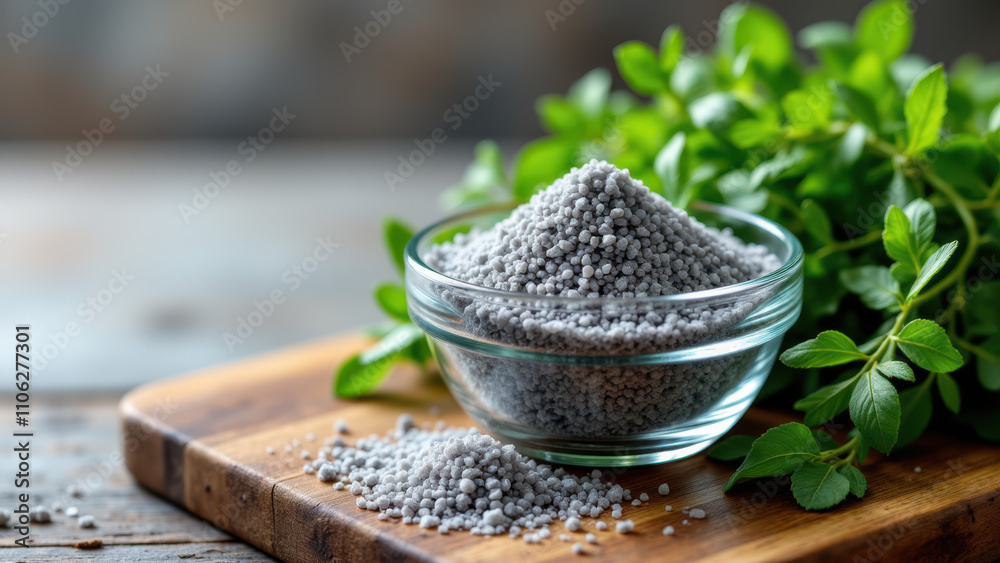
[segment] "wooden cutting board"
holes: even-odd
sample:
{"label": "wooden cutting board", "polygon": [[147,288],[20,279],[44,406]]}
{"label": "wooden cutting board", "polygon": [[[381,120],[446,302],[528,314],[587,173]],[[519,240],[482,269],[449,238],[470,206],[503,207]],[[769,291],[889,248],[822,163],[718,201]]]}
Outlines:
{"label": "wooden cutting board", "polygon": [[[286,561],[546,561],[575,558],[570,543],[560,542],[561,522],[552,526],[552,537],[537,546],[504,536],[486,538],[462,532],[445,536],[418,527],[376,520],[376,512],[357,509],[353,493],[335,490],[303,472],[299,449],[285,454],[284,446],[296,438],[315,453],[337,419],[348,420],[352,432],[348,439],[390,431],[398,414],[409,411],[421,423],[442,419],[455,426],[472,424],[438,381],[426,380],[414,370],[399,369],[378,395],[362,401],[336,401],[329,394],[331,370],[338,362],[370,341],[346,335],[144,386],[124,397],[120,407],[125,436],[124,447],[127,466],[141,484],[217,526]],[[733,468],[698,456],[669,464],[643,468],[611,468],[618,481],[634,493],[649,492],[651,501],[639,507],[625,506],[625,516],[636,523],[635,533],[597,532],[591,519],[573,541],[583,541],[584,531],[597,533],[597,545],[585,544],[590,561],[752,561],[807,560],[840,561],[994,560],[1000,556],[1000,448],[932,435],[886,460],[871,461],[865,471],[870,485],[864,500],[849,500],[839,509],[815,514],[796,507],[786,483],[767,482],[743,484],[724,496],[721,491]],[[771,425],[787,421],[788,415],[752,410],[736,429],[754,435]],[[709,517],[683,525],[682,507],[702,507]],[[670,496],[662,497],[655,492],[661,482],[670,483]],[[675,536],[662,536],[665,525],[675,526]],[[305,442],[308,432],[319,436],[316,443]],[[265,453],[268,446],[278,449],[276,456]]]}

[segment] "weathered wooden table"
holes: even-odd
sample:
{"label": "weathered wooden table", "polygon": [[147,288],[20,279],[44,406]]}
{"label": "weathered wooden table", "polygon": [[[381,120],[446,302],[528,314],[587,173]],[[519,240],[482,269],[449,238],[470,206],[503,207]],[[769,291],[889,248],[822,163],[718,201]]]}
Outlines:
{"label": "weathered wooden table", "polygon": [[[139,487],[124,467],[122,455],[123,447],[117,410],[120,395],[74,396],[56,397],[39,394],[32,415],[35,436],[32,440],[30,493],[33,499],[50,506],[55,502],[78,507],[81,514],[95,515],[97,528],[79,529],[74,518],[55,512],[51,524],[31,523],[30,550],[14,546],[17,533],[11,528],[0,528],[0,561],[90,561],[113,562],[153,561],[275,561],[271,557]],[[0,507],[13,508],[15,496],[11,478],[15,470],[13,456],[7,453],[14,446],[13,439],[5,432],[0,469]],[[74,547],[78,542],[100,538],[103,548],[84,551]],[[86,492],[82,498],[67,497],[65,490],[68,485],[78,485]],[[13,412],[8,398],[0,402],[2,412]]]}

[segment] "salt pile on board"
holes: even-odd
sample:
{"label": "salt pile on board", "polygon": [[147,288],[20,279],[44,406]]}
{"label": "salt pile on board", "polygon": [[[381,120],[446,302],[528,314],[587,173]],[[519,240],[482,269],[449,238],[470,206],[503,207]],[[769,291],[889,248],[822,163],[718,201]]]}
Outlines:
{"label": "salt pile on board", "polygon": [[314,462],[318,480],[342,485],[356,495],[358,508],[379,511],[379,519],[393,519],[446,533],[456,530],[467,530],[474,534],[493,535],[531,530],[538,531],[524,534],[524,541],[534,543],[550,534],[548,526],[558,520],[565,520],[567,530],[576,531],[582,528],[581,519],[598,517],[605,511],[631,497],[620,485],[605,484],[600,478],[600,470],[582,478],[518,454],[513,445],[505,445],[473,428],[448,428],[429,430],[415,428],[409,415],[402,415],[395,431],[384,437],[359,438],[354,447],[338,445],[325,452]]}
{"label": "salt pile on board", "polygon": [[[762,293],[721,304],[676,306],[668,302],[634,302],[629,298],[668,295],[713,289],[753,279],[780,267],[780,260],[763,246],[745,243],[730,232],[706,227],[609,163],[593,161],[561,178],[490,229],[456,236],[454,240],[429,249],[424,257],[428,265],[446,275],[479,286],[510,292],[510,302],[494,295],[487,299],[443,288],[440,295],[461,313],[463,327],[482,339],[534,351],[584,357],[573,364],[508,358],[455,349],[451,357],[477,395],[502,418],[546,432],[573,436],[606,437],[629,435],[689,420],[708,409],[731,390],[757,356],[757,348],[692,363],[620,365],[586,361],[585,356],[622,356],[660,353],[712,342],[745,318],[768,296]],[[532,295],[588,298],[555,305],[531,301]]]}

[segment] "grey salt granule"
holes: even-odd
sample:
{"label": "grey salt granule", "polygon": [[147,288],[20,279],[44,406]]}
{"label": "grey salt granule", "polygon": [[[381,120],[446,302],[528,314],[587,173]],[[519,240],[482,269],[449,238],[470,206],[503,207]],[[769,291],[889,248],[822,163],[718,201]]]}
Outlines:
{"label": "grey salt granule", "polygon": [[448,428],[431,430],[416,428],[405,414],[395,430],[383,437],[375,436],[358,440],[354,447],[336,446],[330,452],[331,459],[323,463],[316,472],[318,480],[346,487],[357,496],[357,507],[380,512],[380,519],[400,519],[403,523],[449,531],[466,530],[478,535],[519,534],[525,529],[524,542],[535,543],[549,536],[548,526],[558,520],[564,520],[568,531],[580,530],[582,518],[595,518],[612,506],[612,499],[622,499],[623,491],[620,485],[610,485],[588,475],[581,477],[536,461],[518,453],[513,445],[505,445],[473,428]]}
{"label": "grey salt granule", "polygon": [[[490,229],[456,235],[455,240],[430,248],[424,257],[429,266],[450,277],[479,286],[511,292],[514,302],[491,296],[489,301],[443,287],[440,296],[461,312],[464,329],[485,340],[540,352],[586,356],[618,356],[658,353],[711,342],[741,321],[768,296],[762,294],[722,305],[681,307],[649,303],[617,306],[615,299],[668,295],[711,289],[753,279],[778,268],[780,261],[763,246],[744,243],[729,231],[707,227],[607,162],[590,161],[537,194]],[[662,365],[565,364],[501,357],[455,348],[449,354],[468,384],[489,407],[508,420],[556,434],[590,437],[611,437],[634,434],[689,420],[705,411],[732,389],[757,356],[758,348],[697,362]],[[605,298],[597,308],[581,303],[559,307],[526,305],[530,295]]]}

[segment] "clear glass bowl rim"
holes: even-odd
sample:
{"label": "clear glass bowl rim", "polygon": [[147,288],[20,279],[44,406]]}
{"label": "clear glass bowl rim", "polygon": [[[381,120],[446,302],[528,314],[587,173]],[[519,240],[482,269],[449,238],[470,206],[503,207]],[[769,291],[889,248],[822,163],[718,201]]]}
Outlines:
{"label": "clear glass bowl rim", "polygon": [[784,227],[764,217],[724,205],[700,201],[691,203],[691,209],[715,214],[737,222],[741,222],[766,232],[775,237],[787,251],[788,257],[779,268],[755,279],[713,289],[677,294],[626,298],[616,297],[574,297],[530,294],[483,287],[450,277],[428,266],[420,256],[418,250],[424,240],[432,233],[448,224],[513,209],[508,205],[494,205],[447,217],[436,222],[421,230],[411,238],[404,251],[404,259],[412,272],[437,284],[442,284],[471,293],[503,300],[520,299],[530,299],[534,304],[550,303],[554,306],[573,304],[596,306],[607,304],[621,306],[626,304],[683,306],[689,303],[703,305],[706,301],[726,300],[744,295],[752,295],[766,288],[784,283],[798,272],[803,261],[803,249],[799,240]]}

